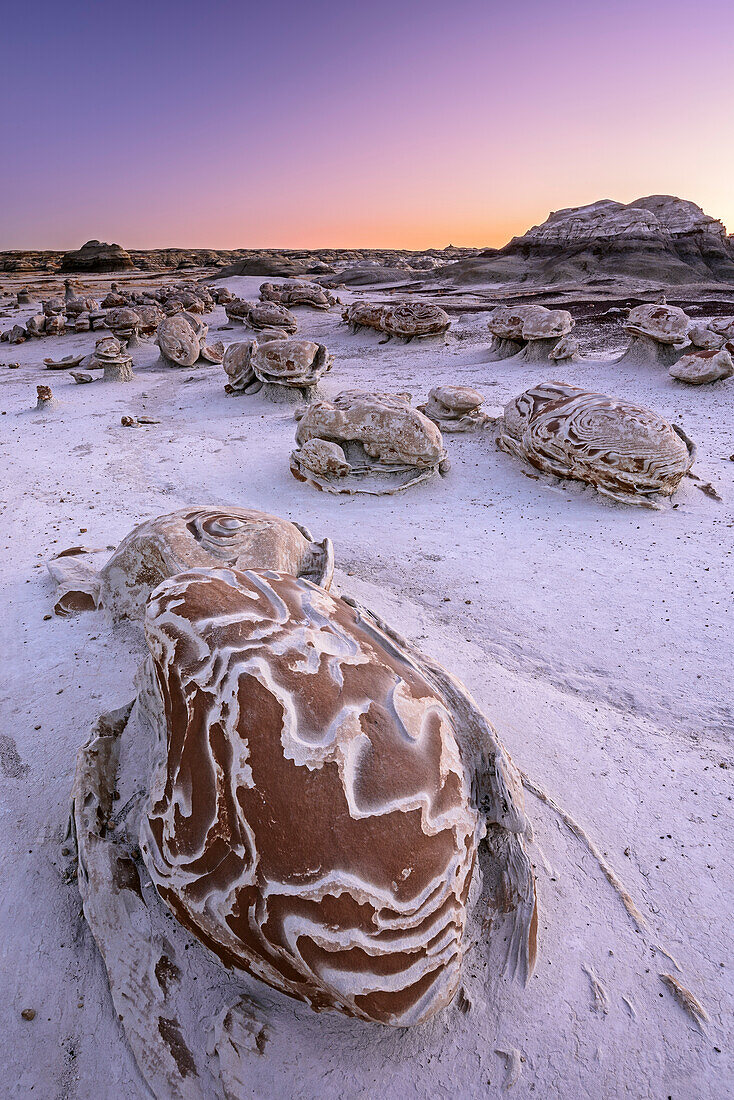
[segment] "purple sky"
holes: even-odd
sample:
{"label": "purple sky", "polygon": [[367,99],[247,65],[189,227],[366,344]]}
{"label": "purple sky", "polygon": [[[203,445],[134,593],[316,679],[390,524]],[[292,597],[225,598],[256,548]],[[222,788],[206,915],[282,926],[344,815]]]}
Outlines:
{"label": "purple sky", "polygon": [[608,197],[626,201],[651,193],[672,193],[691,199],[734,229],[734,5],[731,0],[595,2],[519,0],[500,5],[488,0],[374,0],[370,3],[153,0],[121,3],[42,2],[6,5],[2,19],[2,106],[0,110],[0,248],[72,248],[93,237],[134,247],[389,246],[499,245],[556,209]]}

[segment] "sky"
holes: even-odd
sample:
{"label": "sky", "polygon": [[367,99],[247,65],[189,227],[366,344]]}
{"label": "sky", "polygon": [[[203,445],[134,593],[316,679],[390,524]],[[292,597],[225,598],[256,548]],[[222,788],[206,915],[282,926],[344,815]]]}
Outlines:
{"label": "sky", "polygon": [[33,1],[3,6],[0,18],[0,249],[69,249],[95,238],[132,247],[262,248],[500,246],[556,210],[608,198],[626,202],[647,194],[668,193],[693,200],[734,230],[734,4],[729,0],[586,0],[340,0],[240,0]]}

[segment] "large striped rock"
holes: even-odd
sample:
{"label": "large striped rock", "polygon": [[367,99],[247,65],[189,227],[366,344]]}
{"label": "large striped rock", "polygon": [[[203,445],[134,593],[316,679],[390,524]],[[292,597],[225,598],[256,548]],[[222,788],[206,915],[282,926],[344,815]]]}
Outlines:
{"label": "large striped rock", "polygon": [[[421,1022],[449,1003],[459,984],[468,896],[478,845],[487,828],[456,738],[477,736],[471,701],[455,680],[418,661],[356,608],[302,579],[272,571],[223,569],[183,574],[162,584],[152,595],[146,617],[146,633],[152,659],[149,710],[157,737],[148,804],[141,823],[140,849],[157,890],[179,920],[230,967],[245,969],[274,987],[317,1008],[335,1008],[349,1015],[400,1027]],[[506,837],[502,820],[520,834],[526,826],[515,795],[503,786],[501,795],[485,801],[499,808],[492,826]],[[498,785],[510,766],[500,746],[490,781]],[[512,856],[514,869],[526,860],[518,836]],[[528,955],[528,920],[521,954]],[[532,884],[524,902],[533,910]]]}
{"label": "large striped rock", "polygon": [[586,391],[564,383],[548,382],[527,390],[505,407],[497,442],[501,448],[524,459],[538,469],[557,476],[579,479],[592,485],[601,493],[625,503],[656,507],[660,497],[670,496],[693,464],[696,448],[682,431],[652,411],[624,400]]}

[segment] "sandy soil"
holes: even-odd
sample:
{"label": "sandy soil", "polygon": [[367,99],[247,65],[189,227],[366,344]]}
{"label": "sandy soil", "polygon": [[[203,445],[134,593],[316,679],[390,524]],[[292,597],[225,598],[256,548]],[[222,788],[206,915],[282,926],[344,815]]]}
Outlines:
{"label": "sandy soil", "polygon": [[[248,1097],[492,1096],[583,1097],[718,1098],[734,1095],[725,1019],[731,1019],[731,753],[732,708],[733,382],[689,390],[653,368],[587,360],[552,372],[564,380],[645,403],[683,426],[700,447],[695,472],[724,498],[717,502],[686,478],[669,511],[653,512],[612,503],[577,484],[541,478],[495,447],[492,433],[445,438],[453,466],[448,476],[393,498],[333,497],[295,482],[286,461],[295,434],[292,411],[254,397],[228,398],[221,367],[164,368],[152,343],[134,350],[134,382],[77,386],[68,374],[43,370],[42,359],[93,347],[95,333],[0,346],[3,543],[3,676],[0,736],[0,941],[4,994],[0,1002],[5,1068],[0,1095],[110,1099],[148,1095],[114,1015],[102,964],[85,923],[63,848],[75,754],[97,714],[130,700],[135,661],[129,636],[108,629],[102,611],[67,620],[50,617],[53,589],[44,560],[69,545],[114,546],[138,521],[191,504],[233,504],[262,508],[300,521],[335,542],[337,592],[351,593],[459,675],[481,703],[519,767],[576,819],[612,865],[648,920],[648,932],[637,931],[594,859],[552,810],[527,793],[541,913],[538,969],[526,989],[493,978],[481,942],[464,961],[468,1014],[453,1005],[425,1027],[400,1033],[312,1013],[248,979],[242,984],[267,1007],[271,1020],[265,1054],[253,1058]],[[325,341],[337,361],[321,387],[328,395],[348,387],[411,391],[417,401],[437,382],[475,385],[495,407],[548,375],[530,365],[487,361],[488,334],[482,313],[456,314],[447,343],[379,344],[371,333],[352,334],[331,314],[299,310],[299,333]],[[711,1020],[699,1026],[672,996],[659,974],[671,973],[701,1001]],[[48,415],[34,412],[36,383],[50,383],[61,405]],[[161,424],[131,429],[119,425],[123,413],[157,416]],[[229,279],[228,287],[254,298],[261,279]],[[219,308],[207,318],[213,340],[227,321]],[[220,332],[225,342],[245,337],[239,328]]]}

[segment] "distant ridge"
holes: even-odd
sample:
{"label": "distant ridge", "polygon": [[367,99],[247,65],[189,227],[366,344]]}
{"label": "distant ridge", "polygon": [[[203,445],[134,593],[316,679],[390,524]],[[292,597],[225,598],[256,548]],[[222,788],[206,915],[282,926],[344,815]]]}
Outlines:
{"label": "distant ridge", "polygon": [[734,283],[734,241],[720,221],[708,215],[696,203],[666,195],[653,195],[624,204],[606,198],[579,208],[569,208],[551,213],[546,221],[499,249],[486,249],[474,257],[438,268],[436,277],[459,284],[505,282],[531,282],[546,285],[571,282],[583,282],[604,277],[624,277],[675,285],[717,281]]}

